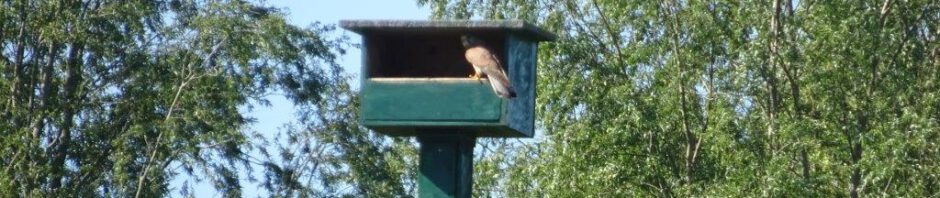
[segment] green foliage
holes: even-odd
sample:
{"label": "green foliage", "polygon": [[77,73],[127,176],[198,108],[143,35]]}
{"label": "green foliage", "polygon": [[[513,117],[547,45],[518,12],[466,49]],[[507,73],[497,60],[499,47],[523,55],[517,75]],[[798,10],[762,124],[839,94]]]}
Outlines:
{"label": "green foliage", "polygon": [[405,138],[391,138],[369,131],[358,124],[358,93],[352,91],[347,83],[338,83],[323,93],[330,96],[316,103],[299,106],[300,123],[288,124],[286,129],[271,141],[262,142],[257,146],[265,158],[265,178],[261,184],[270,191],[272,197],[412,197],[416,192],[417,156],[416,143]]}
{"label": "green foliage", "polygon": [[243,178],[237,172],[252,165],[245,155],[250,138],[244,134],[245,126],[252,121],[238,110],[252,101],[263,101],[264,96],[274,91],[282,92],[299,104],[322,103],[325,90],[341,81],[335,58],[341,51],[341,41],[328,40],[319,35],[333,28],[317,24],[304,28],[288,25],[282,11],[242,1],[196,1],[178,0],[156,1],[50,1],[0,0],[0,117],[0,154],[0,191],[4,196],[19,197],[154,197],[167,196],[170,180],[182,173],[201,175],[226,197],[240,197]]}
{"label": "green foliage", "polygon": [[492,150],[477,158],[475,196],[540,197],[586,197],[691,196],[742,197],[759,196],[788,197],[851,196],[924,197],[939,196],[940,176],[937,140],[940,135],[940,42],[940,2],[923,0],[907,1],[880,0],[850,1],[650,1],[618,0],[550,1],[544,0],[476,1],[418,0],[419,4],[431,7],[435,18],[459,19],[478,18],[498,19],[511,18],[535,22],[560,36],[558,41],[540,46],[537,122],[542,135],[533,143],[479,141]]}
{"label": "green foliage", "polygon": [[[536,140],[482,139],[477,146],[474,195],[478,197],[643,197],[647,196],[784,197],[880,196],[891,197],[938,197],[940,185],[940,84],[940,3],[931,0],[779,1],[500,0],[418,0],[419,4],[431,7],[435,18],[521,19],[535,22],[560,36],[558,41],[540,46]],[[286,24],[283,11],[242,1],[46,1],[0,0],[0,163],[0,197],[168,197],[169,181],[184,174],[200,176],[227,197],[241,197],[245,181],[256,182],[273,197],[409,197],[415,194],[417,153],[412,140],[380,136],[357,125],[358,98],[334,61],[346,42],[320,36],[333,28],[318,24],[303,28]],[[253,121],[238,109],[261,103],[268,94],[284,94],[300,108],[298,121],[270,139],[246,132],[245,125]],[[261,179],[249,174],[259,168]],[[181,192],[191,192],[189,184]]]}

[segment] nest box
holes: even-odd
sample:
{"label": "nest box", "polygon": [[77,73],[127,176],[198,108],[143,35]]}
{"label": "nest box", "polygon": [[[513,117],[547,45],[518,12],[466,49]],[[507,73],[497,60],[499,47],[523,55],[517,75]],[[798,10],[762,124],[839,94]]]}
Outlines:
{"label": "nest box", "polygon": [[[360,104],[360,122],[365,126],[380,133],[395,136],[411,136],[429,133],[451,133],[470,134],[480,137],[532,137],[534,129],[534,117],[537,50],[538,42],[554,40],[554,35],[530,24],[520,21],[398,21],[376,20],[351,20],[340,22],[340,26],[362,35],[363,62]],[[469,35],[480,39],[498,56],[517,95],[514,99],[499,98],[491,88],[487,79],[472,79],[467,76],[473,74],[473,67],[466,61],[461,40],[462,35]]]}

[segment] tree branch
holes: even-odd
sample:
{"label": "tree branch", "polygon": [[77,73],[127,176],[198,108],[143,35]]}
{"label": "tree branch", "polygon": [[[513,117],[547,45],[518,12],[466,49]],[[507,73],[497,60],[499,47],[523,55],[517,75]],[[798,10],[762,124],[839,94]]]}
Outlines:
{"label": "tree branch", "polygon": [[[166,130],[160,130],[156,139],[149,147],[150,153],[141,176],[138,180],[137,188],[135,194],[135,198],[139,198],[143,189],[143,185],[149,173],[156,156],[158,149],[165,131]],[[163,122],[167,124],[172,116],[177,105],[182,92],[191,81],[200,77],[195,74],[194,71],[190,71],[187,76],[179,86],[173,99],[168,108],[168,111]],[[210,53],[203,58],[202,68],[209,68],[216,57],[227,40],[227,38],[224,38],[215,44]],[[201,75],[204,76],[208,74],[204,73]],[[189,66],[186,68],[190,68],[193,66]]]}
{"label": "tree branch", "polygon": [[593,7],[598,13],[601,19],[601,22],[604,24],[608,37],[616,44],[612,47],[616,50],[617,57],[616,59],[618,66],[623,67],[625,66],[622,60],[624,56],[620,47],[622,44],[619,38],[619,34],[615,34],[615,32],[611,26],[608,20],[606,15],[599,7],[596,0],[591,0]]}

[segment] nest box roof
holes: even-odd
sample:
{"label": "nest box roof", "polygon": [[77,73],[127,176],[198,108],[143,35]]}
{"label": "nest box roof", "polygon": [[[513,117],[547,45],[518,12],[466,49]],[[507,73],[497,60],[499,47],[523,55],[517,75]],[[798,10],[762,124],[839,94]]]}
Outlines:
{"label": "nest box roof", "polygon": [[499,31],[510,32],[534,41],[550,41],[556,39],[555,35],[538,27],[520,20],[502,20],[490,21],[468,20],[364,20],[341,20],[340,26],[351,31],[364,35],[379,34],[437,33],[457,33],[490,32]]}

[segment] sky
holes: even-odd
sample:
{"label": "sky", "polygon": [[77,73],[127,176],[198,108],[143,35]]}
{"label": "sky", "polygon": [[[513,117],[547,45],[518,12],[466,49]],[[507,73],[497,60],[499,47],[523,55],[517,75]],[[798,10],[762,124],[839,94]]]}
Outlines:
{"label": "sky", "polygon": [[[265,2],[267,5],[285,9],[288,14],[288,19],[291,24],[303,27],[318,21],[324,24],[338,24],[338,20],[353,19],[411,19],[418,20],[427,19],[431,12],[428,8],[416,6],[416,0],[270,0]],[[267,99],[272,103],[270,107],[257,106],[252,110],[247,112],[249,116],[257,119],[250,130],[258,131],[269,135],[278,131],[279,127],[294,119],[294,106],[281,95],[270,95]],[[347,73],[354,75],[350,80],[358,81],[360,72],[361,56],[359,49],[346,49],[347,53],[339,58],[339,63]],[[209,184],[204,182],[195,185],[193,190],[196,197],[218,197],[222,196]],[[252,197],[265,196],[257,190],[257,185],[243,180],[243,197]],[[358,43],[362,40],[357,34],[338,28],[336,32],[329,36],[338,36],[347,35],[352,43]],[[171,183],[171,187],[179,188],[184,180],[185,175],[179,175],[177,179]],[[180,197],[179,193],[174,191],[169,195],[173,197]],[[352,82],[353,87],[358,87],[359,82]]]}
{"label": "sky", "polygon": [[[412,19],[419,20],[428,18],[430,11],[426,8],[418,7],[414,0],[272,0],[266,3],[273,6],[287,9],[289,19],[291,24],[304,27],[318,21],[324,24],[338,24],[339,20],[354,19]],[[269,108],[257,108],[248,115],[258,119],[253,128],[259,131],[274,131],[286,121],[290,120],[294,111],[292,105],[284,97],[272,96],[268,98],[272,104]],[[338,63],[343,67],[346,73],[354,75],[352,85],[358,87],[358,81],[361,68],[361,53],[359,49],[347,49],[346,54],[341,56]],[[338,28],[333,36],[348,35],[351,42],[357,43],[361,42],[361,37],[355,33]]]}

